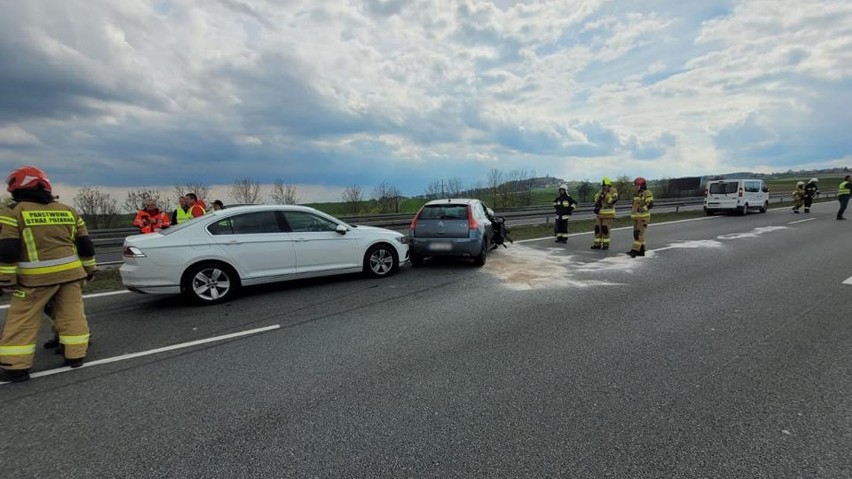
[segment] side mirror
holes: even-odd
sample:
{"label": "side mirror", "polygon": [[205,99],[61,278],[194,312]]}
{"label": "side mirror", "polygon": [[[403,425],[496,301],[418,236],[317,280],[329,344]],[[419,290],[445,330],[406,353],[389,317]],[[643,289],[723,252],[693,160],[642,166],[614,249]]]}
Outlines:
{"label": "side mirror", "polygon": [[488,216],[493,217],[494,217],[495,213],[494,212],[491,208],[486,208],[486,209]]}
{"label": "side mirror", "polygon": [[336,230],[336,232],[342,235],[345,235],[349,230],[348,228],[343,225],[337,225]]}

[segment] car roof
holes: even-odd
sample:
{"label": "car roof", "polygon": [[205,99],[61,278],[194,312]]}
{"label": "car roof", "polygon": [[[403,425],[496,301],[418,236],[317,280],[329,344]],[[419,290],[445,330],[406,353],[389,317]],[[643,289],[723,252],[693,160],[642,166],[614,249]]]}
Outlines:
{"label": "car roof", "polygon": [[276,210],[299,211],[312,212],[319,211],[315,209],[307,206],[298,205],[266,204],[256,204],[254,205],[241,205],[229,206],[221,210],[215,211],[210,213],[217,214],[222,214],[235,212],[249,212],[253,211]]}
{"label": "car roof", "polygon": [[475,199],[463,198],[445,198],[447,199],[432,200],[426,203],[425,206],[433,205],[446,204],[465,204],[469,205],[479,201],[479,200]]}

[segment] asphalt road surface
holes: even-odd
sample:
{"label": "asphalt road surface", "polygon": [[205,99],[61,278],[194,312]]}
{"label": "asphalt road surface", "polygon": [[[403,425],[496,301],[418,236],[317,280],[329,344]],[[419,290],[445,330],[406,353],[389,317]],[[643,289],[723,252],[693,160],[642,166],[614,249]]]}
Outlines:
{"label": "asphalt road surface", "polygon": [[[647,258],[626,257],[632,232],[616,230],[610,252],[592,251],[590,234],[573,235],[564,247],[548,239],[517,244],[492,252],[484,269],[448,260],[415,269],[408,265],[392,278],[371,281],[355,276],[254,288],[232,303],[199,309],[174,298],[125,294],[86,299],[94,344],[85,368],[57,372],[58,357],[40,348],[34,370],[52,373],[21,384],[0,384],[0,474],[4,477],[310,477],[852,478],[852,285],[843,283],[852,275],[852,222],[834,221],[834,205],[819,206],[813,215],[793,215],[788,209],[743,217],[721,216],[650,227]],[[152,350],[266,327],[277,328],[162,352]]]}

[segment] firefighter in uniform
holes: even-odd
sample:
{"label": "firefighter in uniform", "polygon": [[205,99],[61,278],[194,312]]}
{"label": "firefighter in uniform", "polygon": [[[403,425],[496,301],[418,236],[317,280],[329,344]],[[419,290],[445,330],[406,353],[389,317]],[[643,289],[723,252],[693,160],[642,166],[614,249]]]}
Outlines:
{"label": "firefighter in uniform", "polygon": [[141,234],[145,234],[157,232],[170,226],[170,220],[168,215],[157,207],[157,202],[152,199],[145,200],[145,207],[137,213],[133,225],[140,229]]}
{"label": "firefighter in uniform", "polygon": [[794,213],[799,214],[799,209],[803,206],[805,194],[805,185],[804,181],[800,181],[796,183],[796,188],[793,193],[793,202],[794,204],[792,209]]}
{"label": "firefighter in uniform", "polygon": [[634,181],[636,192],[633,199],[631,213],[631,217],[633,220],[633,241],[631,250],[626,253],[633,258],[640,256],[645,256],[645,232],[650,222],[650,210],[653,205],[654,201],[652,193],[647,188],[647,181],[642,177],[637,177]]}
{"label": "firefighter in uniform", "polygon": [[52,186],[43,170],[30,166],[15,169],[7,178],[8,190],[16,202],[13,206],[0,212],[0,222],[3,226],[0,232],[0,284],[4,291],[12,291],[12,296],[0,344],[0,364],[4,380],[18,382],[28,380],[35,352],[37,336],[45,307],[52,299],[55,325],[64,354],[66,366],[77,367],[82,365],[87,352],[90,335],[83,308],[82,287],[84,281],[92,279],[96,271],[94,249],[84,222],[72,208],[56,201],[51,194]]}
{"label": "firefighter in uniform", "polygon": [[610,233],[615,215],[615,204],[618,198],[617,190],[613,186],[609,177],[603,177],[601,185],[601,189],[596,194],[594,198],[595,205],[594,212],[596,216],[594,228],[594,241],[591,249],[600,249],[605,250],[609,249],[610,243]]}
{"label": "firefighter in uniform", "polygon": [[577,204],[575,200],[567,193],[567,185],[563,184],[559,186],[559,195],[554,201],[554,205],[556,217],[555,224],[555,231],[556,243],[567,243],[568,235],[568,218],[572,213]]}
{"label": "firefighter in uniform", "polygon": [[810,208],[813,202],[815,196],[819,193],[818,182],[818,178],[811,178],[804,188],[804,213],[810,213]]}

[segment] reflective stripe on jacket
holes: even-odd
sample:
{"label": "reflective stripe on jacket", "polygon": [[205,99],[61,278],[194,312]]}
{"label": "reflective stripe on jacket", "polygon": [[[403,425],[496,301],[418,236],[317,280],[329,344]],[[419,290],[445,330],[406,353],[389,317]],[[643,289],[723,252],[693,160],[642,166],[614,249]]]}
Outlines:
{"label": "reflective stripe on jacket", "polygon": [[613,218],[617,215],[614,206],[618,199],[618,194],[616,189],[612,187],[608,187],[606,191],[602,190],[598,191],[595,196],[594,201],[596,204],[600,204],[600,209],[597,215],[600,218]]}
{"label": "reflective stripe on jacket", "polygon": [[850,186],[850,181],[842,181],[838,187],[838,191],[837,195],[839,196],[843,196],[852,194],[852,189],[850,189],[851,185]]}
{"label": "reflective stripe on jacket", "polygon": [[636,194],[633,199],[631,213],[631,218],[637,219],[642,218],[650,218],[650,208],[654,201],[652,193],[649,190],[645,189]]}
{"label": "reflective stripe on jacket", "polygon": [[138,212],[133,224],[135,226],[139,228],[142,234],[153,233],[170,226],[170,221],[167,214],[158,209],[153,212],[143,209]]}
{"label": "reflective stripe on jacket", "polygon": [[[0,217],[3,226],[0,232],[0,241],[4,246],[0,263],[0,283],[7,284],[19,283],[24,286],[35,287],[64,283],[82,279],[96,270],[94,251],[88,238],[88,232],[84,222],[73,209],[61,203],[55,202],[45,204],[23,201],[11,208],[2,210]],[[78,252],[78,246],[86,251]]]}

